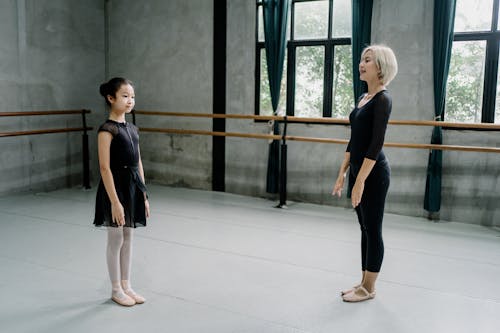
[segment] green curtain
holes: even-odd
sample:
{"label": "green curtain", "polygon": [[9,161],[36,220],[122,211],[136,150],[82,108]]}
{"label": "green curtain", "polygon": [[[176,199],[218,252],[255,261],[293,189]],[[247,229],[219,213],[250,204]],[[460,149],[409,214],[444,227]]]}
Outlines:
{"label": "green curtain", "polygon": [[[435,120],[442,121],[445,107],[446,86],[449,69],[453,39],[453,30],[456,4],[456,0],[435,0],[434,5],[433,53],[434,92],[435,114]],[[442,155],[442,150],[431,150],[429,154],[424,204],[424,209],[430,212],[439,212],[441,204]],[[431,139],[431,144],[442,144],[442,131],[441,127],[434,127]]]}
{"label": "green curtain", "polygon": [[[356,102],[361,94],[367,91],[367,84],[359,79],[359,73],[358,69],[361,58],[361,53],[364,48],[370,44],[371,40],[371,22],[372,16],[373,0],[352,0],[352,45],[353,85],[354,101]],[[349,183],[347,191],[347,197],[350,198],[353,184]]]}
{"label": "green curtain", "polygon": [[359,73],[358,69],[361,57],[361,53],[364,48],[370,44],[371,38],[371,24],[372,16],[373,0],[352,0],[352,45],[353,79],[354,99],[356,102],[360,95],[367,91],[366,83],[359,79]]}
{"label": "green curtain", "polygon": [[[289,0],[263,0],[263,10],[265,46],[270,92],[273,110],[276,115],[280,96],[280,91],[286,46],[286,31],[289,6]],[[279,140],[274,140],[270,143],[266,187],[267,192],[272,193],[277,193],[279,189]],[[279,126],[277,122],[273,122],[273,134],[279,134]]]}

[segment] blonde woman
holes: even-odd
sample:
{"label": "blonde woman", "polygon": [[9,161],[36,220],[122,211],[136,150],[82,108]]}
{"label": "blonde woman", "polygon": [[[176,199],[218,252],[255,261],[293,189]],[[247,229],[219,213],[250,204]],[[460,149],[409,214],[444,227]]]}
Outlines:
{"label": "blonde woman", "polygon": [[391,49],[382,45],[370,45],[363,50],[359,66],[360,80],[365,81],[368,87],[368,92],[362,95],[350,115],[351,136],[332,194],[340,197],[347,171],[349,170],[349,183],[352,187],[351,202],[356,212],[361,229],[361,258],[362,278],[360,283],[341,292],[343,300],[347,302],[358,302],[373,299],[376,293],[375,288],[375,283],[381,268],[384,254],[384,247],[382,235],[382,224],[386,197],[390,181],[390,166],[382,149],[387,125],[392,107],[392,99],[386,88],[397,73],[397,63],[395,55]]}

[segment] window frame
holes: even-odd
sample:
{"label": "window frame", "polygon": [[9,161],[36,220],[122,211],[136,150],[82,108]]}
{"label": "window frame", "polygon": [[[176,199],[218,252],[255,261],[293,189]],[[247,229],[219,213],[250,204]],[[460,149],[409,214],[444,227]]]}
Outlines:
{"label": "window frame", "polygon": [[[328,29],[327,38],[306,39],[294,40],[294,34],[295,12],[295,4],[298,3],[320,1],[322,0],[291,0],[289,30],[287,36],[287,61],[283,66],[287,66],[286,77],[281,78],[286,81],[286,96],[281,96],[281,98],[286,98],[286,112],[287,116],[295,116],[295,110],[296,67],[296,55],[298,47],[320,46],[324,48],[323,96],[323,104],[322,117],[332,117],[333,100],[333,64],[336,46],[352,45],[352,37],[332,37],[333,29],[333,0],[328,0],[329,7],[328,20]],[[263,5],[263,0],[256,0],[256,26],[255,30],[256,42],[256,48],[255,57],[256,61],[255,70],[255,115],[260,115],[260,109],[261,53],[265,46],[264,41],[259,41],[259,7]]]}
{"label": "window frame", "polygon": [[[500,32],[498,29],[498,24],[499,6],[500,0],[493,0],[493,8],[491,20],[490,30],[483,31],[463,32],[454,32],[453,38],[453,42],[476,41],[486,41],[485,67],[484,70],[483,93],[481,115],[481,123],[495,123],[495,107],[497,94],[496,85],[497,87],[498,68],[500,49]],[[443,117],[446,121],[446,110],[445,108]]]}

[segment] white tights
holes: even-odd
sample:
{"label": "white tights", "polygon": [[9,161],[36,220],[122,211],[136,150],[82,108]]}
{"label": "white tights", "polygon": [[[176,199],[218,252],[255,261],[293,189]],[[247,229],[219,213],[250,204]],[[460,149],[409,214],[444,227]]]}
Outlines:
{"label": "white tights", "polygon": [[112,284],[113,290],[121,289],[121,281],[129,286],[131,268],[132,248],[133,232],[132,228],[126,227],[108,227],[107,262],[110,279]]}

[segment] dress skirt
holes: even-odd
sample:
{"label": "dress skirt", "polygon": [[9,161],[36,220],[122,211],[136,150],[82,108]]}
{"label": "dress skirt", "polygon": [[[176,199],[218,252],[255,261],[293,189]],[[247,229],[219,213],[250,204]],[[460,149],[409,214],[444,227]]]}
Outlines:
{"label": "dress skirt", "polygon": [[[124,227],[130,227],[134,228],[140,226],[146,226],[146,214],[145,203],[146,187],[142,181],[137,167],[124,166],[124,167],[112,169],[113,177],[118,198],[124,209],[125,217],[125,223]],[[103,182],[101,178],[98,187],[96,197],[94,225],[99,226],[119,227],[112,219],[112,213],[111,204]]]}

